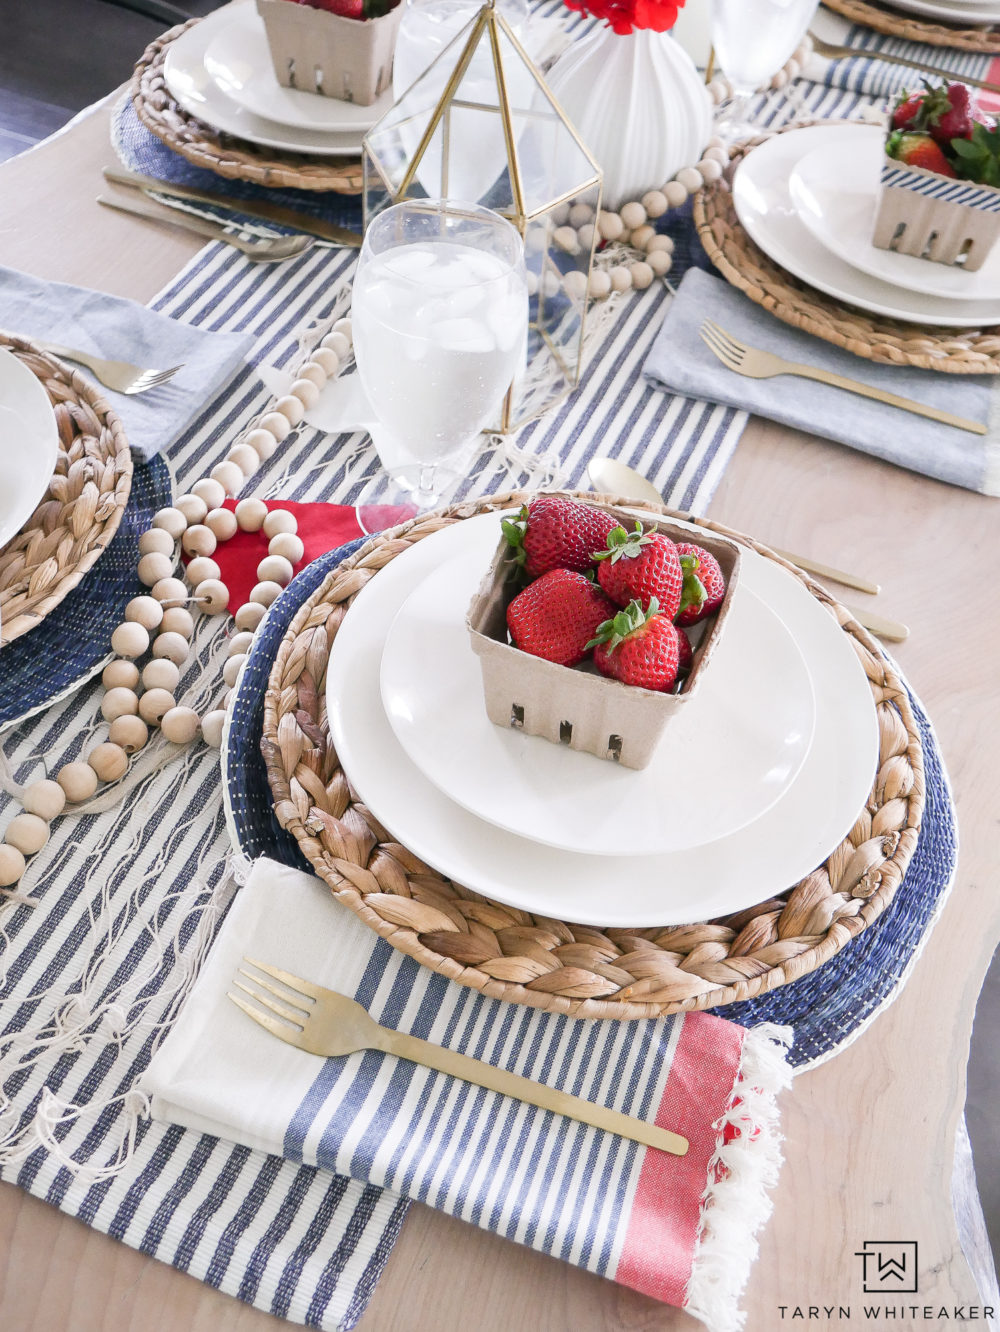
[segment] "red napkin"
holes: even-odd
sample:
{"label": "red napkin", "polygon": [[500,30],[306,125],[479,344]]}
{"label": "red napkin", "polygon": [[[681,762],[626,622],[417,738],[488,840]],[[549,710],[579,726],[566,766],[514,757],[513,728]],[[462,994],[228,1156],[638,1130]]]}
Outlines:
{"label": "red napkin", "polygon": [[[293,568],[296,574],[319,556],[358,537],[396,525],[412,517],[416,511],[412,506],[374,505],[353,506],[324,503],[298,503],[286,500],[266,501],[269,510],[284,509],[293,514],[298,522],[298,534],[305,547],[303,560]],[[230,591],[229,610],[233,612],[246,602],[258,581],[256,568],[268,552],[268,540],[261,531],[250,533],[240,530],[229,540],[219,544],[212,557],[220,567],[222,580]],[[225,500],[225,508],[235,509],[236,500]]]}

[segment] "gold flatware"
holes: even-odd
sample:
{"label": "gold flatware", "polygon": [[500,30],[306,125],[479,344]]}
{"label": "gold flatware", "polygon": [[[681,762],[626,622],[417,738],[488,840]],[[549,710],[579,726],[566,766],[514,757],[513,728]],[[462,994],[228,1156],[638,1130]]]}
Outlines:
{"label": "gold flatware", "polygon": [[705,320],[701,326],[700,337],[725,367],[736,373],[756,379],[764,379],[786,374],[809,379],[835,387],[965,431],[982,435],[987,433],[986,425],[941,410],[814,366],[788,361],[774,354],[743,343],[711,320]]}
{"label": "gold flatware", "polygon": [[182,186],[153,177],[109,166],[103,168],[103,176],[110,182],[141,190],[164,198],[203,203],[232,210],[246,216],[291,227],[330,242],[348,247],[360,247],[364,238],[360,233],[328,222],[290,208],[260,200],[250,201],[205,190]]}
{"label": "gold flatware", "polygon": [[218,224],[164,207],[147,206],[133,201],[99,196],[97,202],[103,206],[151,220],[165,223],[206,238],[223,241],[237,249],[254,262],[278,262],[300,255],[315,244],[315,238],[307,235],[283,236],[251,240],[246,239]]}
{"label": "gold flatware", "polygon": [[964,83],[992,92],[1000,93],[1000,85],[962,73],[957,75],[955,71],[930,63],[906,58],[885,52],[840,46],[826,42],[810,32],[813,48],[817,54],[833,59],[855,58],[889,63],[921,71],[950,81],[958,78]]}
{"label": "gold flatware", "polygon": [[[625,464],[610,458],[591,459],[587,469],[590,482],[597,490],[631,499],[641,500],[662,505],[662,497],[649,480]],[[806,571],[875,596],[880,590],[879,584],[863,577],[779,548],[771,545],[775,553]]]}
{"label": "gold flatware", "polygon": [[423,1040],[379,1025],[362,1006],[342,995],[250,958],[245,958],[233,982],[243,995],[230,992],[227,997],[262,1027],[286,1042],[320,1057],[343,1056],[367,1049],[376,1049],[640,1143],[679,1156],[685,1155],[690,1143],[681,1135],[535,1082]]}
{"label": "gold flatware", "polygon": [[123,394],[133,395],[143,393],[168,381],[183,367],[183,363],[168,369],[159,370],[137,366],[127,362],[103,359],[85,352],[33,338],[34,345],[54,355],[73,361],[90,369],[97,379],[107,387]]}

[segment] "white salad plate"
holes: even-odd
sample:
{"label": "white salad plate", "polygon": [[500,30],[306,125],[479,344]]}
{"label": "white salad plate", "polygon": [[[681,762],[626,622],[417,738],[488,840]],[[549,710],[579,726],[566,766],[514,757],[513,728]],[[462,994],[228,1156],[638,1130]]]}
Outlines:
{"label": "white salad plate", "polygon": [[995,248],[980,270],[966,273],[960,266],[941,264],[877,248],[871,243],[883,151],[883,130],[874,124],[849,126],[840,139],[803,155],[788,178],[791,197],[806,228],[833,254],[860,271],[914,292],[966,300],[1000,302],[1000,246]]}
{"label": "white salad plate", "polygon": [[0,488],[0,546],[6,544],[30,517],[48,489],[58,457],[58,430],[53,409],[45,390],[34,374],[10,351],[0,348],[0,472],[4,480]]}
{"label": "white salad plate", "polygon": [[364,134],[393,105],[393,93],[388,90],[371,105],[367,106],[282,86],[275,76],[263,20],[252,5],[242,5],[226,11],[229,19],[208,43],[203,59],[205,68],[222,92],[235,104],[254,115],[297,130]]}
{"label": "white salad plate", "polygon": [[364,131],[360,129],[337,133],[327,131],[299,129],[279,124],[253,112],[233,101],[216,82],[206,67],[205,57],[213,41],[232,19],[229,7],[211,13],[169,44],[164,60],[163,75],[167,88],[183,109],[217,129],[262,146],[312,155],[359,155]]}
{"label": "white salad plate", "polygon": [[[815,712],[811,680],[795,641],[778,618],[751,592],[737,585],[726,626],[697,695],[670,721],[647,769],[637,771],[491,723],[485,711],[481,670],[465,624],[466,611],[483,575],[480,565],[461,555],[447,560],[411,592],[391,623],[382,655],[380,678],[382,701],[397,739],[415,766],[448,797],[482,819],[534,841],[582,853],[609,856],[653,855],[699,845],[740,829],[765,812],[787,790],[805,760],[813,736]],[[444,532],[438,548],[465,543],[458,523]]]}
{"label": "white salad plate", "polygon": [[739,221],[753,241],[781,267],[821,291],[861,309],[906,321],[956,327],[989,327],[1000,323],[1000,301],[965,300],[910,291],[864,273],[835,255],[810,232],[792,199],[789,178],[805,155],[823,147],[833,149],[853,127],[842,125],[817,125],[777,134],[748,153],[740,164],[733,180],[733,202]]}
{"label": "white salad plate", "polygon": [[460,550],[446,528],[391,561],[360,593],[341,625],[331,654],[326,691],[330,731],[349,780],[379,821],[431,867],[485,896],[531,912],[603,926],[634,926],[703,920],[752,905],[786,889],[820,864],[850,830],[874,780],[878,749],[877,721],[869,684],[850,642],[832,617],[789,572],[749,550],[744,553],[740,582],[780,617],[798,645],[811,676],[816,704],[814,739],[799,775],[772,808],[741,830],[697,848],[627,859],[627,873],[615,873],[615,891],[609,893],[609,859],[546,846],[481,820],[443,794],[408,757],[395,737],[382,703],[379,680],[382,652],[393,618],[415,588],[447,558],[462,558],[484,572],[497,545],[498,515],[485,514],[458,523]]}
{"label": "white salad plate", "polygon": [[[995,3],[979,3],[972,0],[885,0],[891,9],[937,18],[949,23],[964,26],[987,26],[1000,19],[1000,7]],[[955,78],[960,79],[962,74],[956,73]]]}

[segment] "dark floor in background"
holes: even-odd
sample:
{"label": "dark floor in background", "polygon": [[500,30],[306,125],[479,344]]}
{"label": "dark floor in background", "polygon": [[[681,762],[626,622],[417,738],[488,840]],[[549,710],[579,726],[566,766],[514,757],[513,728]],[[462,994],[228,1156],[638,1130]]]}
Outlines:
{"label": "dark floor in background", "polygon": [[[103,0],[6,0],[0,44],[0,161],[16,155],[63,125],[79,111],[126,81],[144,47],[164,30],[164,23]],[[994,1254],[1000,1258],[1000,1117],[996,1108],[1000,1083],[1000,953],[989,971],[978,1007],[968,1074],[967,1118],[979,1186]],[[224,0],[184,0],[179,6],[192,15],[204,15],[219,7]]]}

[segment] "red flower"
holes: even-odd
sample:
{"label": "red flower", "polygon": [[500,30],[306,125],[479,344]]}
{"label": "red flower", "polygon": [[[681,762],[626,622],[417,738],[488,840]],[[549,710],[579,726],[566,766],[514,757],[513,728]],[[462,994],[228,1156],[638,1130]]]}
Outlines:
{"label": "red flower", "polygon": [[635,29],[644,28],[663,33],[673,27],[677,20],[679,8],[683,6],[685,0],[564,0],[568,7],[606,22],[619,34],[627,34]]}

